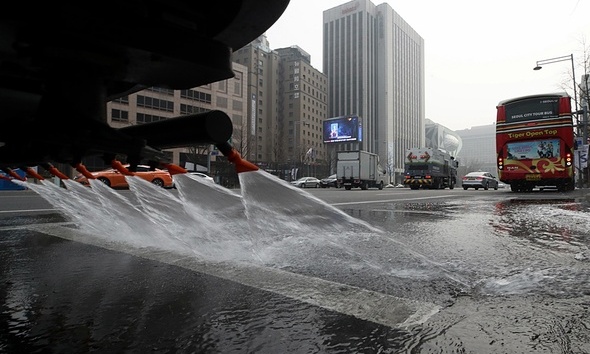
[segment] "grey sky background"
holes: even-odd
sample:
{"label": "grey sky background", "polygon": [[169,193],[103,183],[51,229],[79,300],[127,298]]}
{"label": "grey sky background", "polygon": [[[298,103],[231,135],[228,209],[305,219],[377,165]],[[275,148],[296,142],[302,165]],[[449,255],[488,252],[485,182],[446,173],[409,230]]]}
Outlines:
{"label": "grey sky background", "polygon": [[[425,117],[454,130],[495,123],[495,106],[499,101],[516,96],[567,90],[573,98],[573,85],[570,60],[546,65],[540,71],[533,71],[536,61],[574,54],[575,71],[577,83],[584,72],[584,49],[590,48],[590,0],[501,0],[489,1],[465,0],[409,0],[399,1],[387,0],[388,4],[425,40]],[[348,2],[340,0],[292,0],[284,14],[266,33],[272,49],[297,45],[310,54],[312,63],[315,68],[322,70],[322,31],[323,11]],[[377,6],[385,1],[372,1]]]}

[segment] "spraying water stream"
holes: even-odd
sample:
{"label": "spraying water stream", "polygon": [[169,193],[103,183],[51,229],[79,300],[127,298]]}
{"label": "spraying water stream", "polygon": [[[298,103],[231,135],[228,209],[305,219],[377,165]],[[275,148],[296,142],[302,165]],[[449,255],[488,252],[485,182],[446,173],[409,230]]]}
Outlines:
{"label": "spraying water stream", "polygon": [[243,262],[282,268],[313,261],[336,267],[344,262],[353,267],[369,267],[385,274],[391,273],[390,255],[386,258],[375,256],[375,252],[358,246],[367,240],[378,241],[382,248],[396,250],[394,257],[418,263],[430,263],[427,259],[405,247],[385,232],[326,203],[307,192],[263,171],[239,173],[241,188],[239,193],[188,174],[173,175],[177,193],[158,187],[138,177],[126,176],[132,195],[128,197],[96,180],[91,180],[90,188],[70,180],[64,180],[66,189],[44,181],[39,184],[29,186],[71,219],[79,231],[96,235],[110,241],[140,247],[149,247],[193,256],[201,260]]}

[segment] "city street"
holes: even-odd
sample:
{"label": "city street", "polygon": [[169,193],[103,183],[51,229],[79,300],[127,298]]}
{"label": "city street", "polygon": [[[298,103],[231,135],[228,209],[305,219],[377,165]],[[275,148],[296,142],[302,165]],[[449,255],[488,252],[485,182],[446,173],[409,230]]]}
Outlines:
{"label": "city street", "polygon": [[241,176],[242,190],[225,191],[190,181],[180,181],[177,189],[164,190],[139,181],[129,190],[115,191],[94,187],[0,192],[0,281],[5,285],[0,292],[0,352],[69,352],[330,353],[590,353],[590,284],[589,218],[590,194],[584,189],[562,194],[553,190],[514,193],[509,190],[414,190],[394,188],[347,191],[333,188],[300,190],[264,174],[251,172]]}

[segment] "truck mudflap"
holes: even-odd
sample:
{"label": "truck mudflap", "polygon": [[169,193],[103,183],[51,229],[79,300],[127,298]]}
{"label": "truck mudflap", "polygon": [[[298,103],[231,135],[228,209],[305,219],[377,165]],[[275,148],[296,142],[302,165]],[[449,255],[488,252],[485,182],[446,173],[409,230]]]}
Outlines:
{"label": "truck mudflap", "polygon": [[412,179],[408,179],[404,180],[404,184],[409,185],[415,185],[422,186],[424,185],[429,186],[433,185],[433,179],[419,178],[410,178]]}

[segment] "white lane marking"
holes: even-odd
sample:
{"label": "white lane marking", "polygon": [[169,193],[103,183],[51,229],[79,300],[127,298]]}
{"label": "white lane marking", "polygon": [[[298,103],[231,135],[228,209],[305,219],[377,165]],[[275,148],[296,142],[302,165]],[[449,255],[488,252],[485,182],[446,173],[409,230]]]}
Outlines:
{"label": "white lane marking", "polygon": [[18,225],[4,226],[0,226],[0,231],[20,230],[25,229],[35,229],[47,226],[73,226],[75,225],[71,222],[57,222],[53,223],[44,223],[32,224]]}
{"label": "white lane marking", "polygon": [[439,306],[432,303],[417,301],[393,296],[353,286],[288,272],[278,269],[256,266],[248,264],[203,262],[185,255],[159,250],[136,249],[131,246],[121,250],[122,245],[66,227],[45,224],[28,226],[32,230],[54,236],[119,252],[123,252],[136,256],[176,266],[232,281],[237,283],[267,291],[327,309],[390,327],[399,327],[403,328],[423,323],[440,310]]}
{"label": "white lane marking", "polygon": [[457,196],[459,195],[445,195],[443,196],[435,196],[421,197],[413,198],[395,199],[383,200],[365,201],[347,202],[335,203],[331,203],[331,205],[335,206],[339,205],[343,205],[366,204],[374,204],[378,203],[397,202],[403,202],[415,200],[437,199],[448,198],[452,198]]}
{"label": "white lane marking", "polygon": [[34,209],[18,210],[14,210],[0,211],[0,214],[19,213],[23,213],[40,212],[51,211],[55,211],[58,209],[51,208],[49,209]]}

